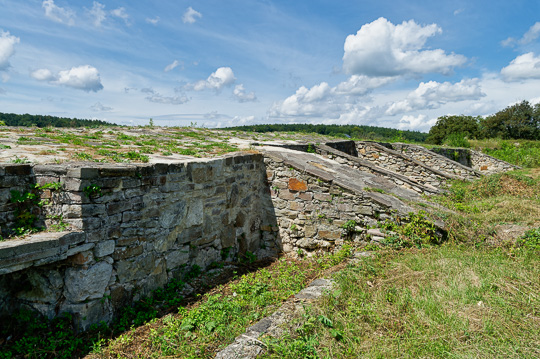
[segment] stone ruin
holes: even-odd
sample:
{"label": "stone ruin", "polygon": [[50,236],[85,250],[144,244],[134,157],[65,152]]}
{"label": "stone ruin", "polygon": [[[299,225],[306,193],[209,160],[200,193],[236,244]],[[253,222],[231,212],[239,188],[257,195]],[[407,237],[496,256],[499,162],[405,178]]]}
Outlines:
{"label": "stone ruin", "polygon": [[[56,189],[46,189],[39,195],[49,203],[35,213],[47,231],[0,242],[0,317],[8,315],[18,308],[31,308],[50,318],[65,313],[72,313],[78,327],[84,330],[94,323],[111,320],[120,309],[162,287],[171,279],[180,277],[193,266],[205,268],[216,262],[236,259],[249,253],[259,258],[276,256],[281,253],[304,253],[308,255],[321,251],[331,251],[347,242],[366,243],[377,239],[380,234],[366,229],[380,220],[417,211],[414,204],[426,201],[426,196],[443,192],[449,179],[474,180],[484,174],[512,170],[515,166],[475,151],[460,149],[437,153],[416,145],[345,141],[336,141],[323,144],[291,142],[252,144],[257,151],[240,152],[213,159],[197,159],[155,164],[120,164],[72,163],[57,165],[0,164],[0,230],[5,237],[14,225],[16,205],[10,201],[12,191],[24,192],[36,184],[59,183]],[[343,226],[348,220],[358,224],[353,235],[345,235]],[[71,230],[61,232],[52,231],[54,219],[59,220]],[[454,161],[456,151],[467,151],[465,164]],[[444,230],[444,222],[436,225]]]}

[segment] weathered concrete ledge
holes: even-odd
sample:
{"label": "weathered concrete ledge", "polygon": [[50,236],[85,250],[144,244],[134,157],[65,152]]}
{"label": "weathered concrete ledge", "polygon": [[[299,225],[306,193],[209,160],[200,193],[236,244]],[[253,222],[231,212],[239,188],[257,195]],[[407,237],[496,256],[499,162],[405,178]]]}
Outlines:
{"label": "weathered concrete ledge", "polygon": [[11,273],[17,271],[33,266],[40,266],[60,261],[79,253],[94,248],[94,243],[79,245],[87,240],[84,232],[51,232],[49,233],[42,233],[23,239],[0,242],[0,275]]}

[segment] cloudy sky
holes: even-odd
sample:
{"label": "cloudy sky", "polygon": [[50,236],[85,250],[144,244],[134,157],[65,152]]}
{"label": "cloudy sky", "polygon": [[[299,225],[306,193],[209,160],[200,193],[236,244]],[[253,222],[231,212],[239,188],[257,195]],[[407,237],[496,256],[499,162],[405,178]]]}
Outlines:
{"label": "cloudy sky", "polygon": [[540,0],[455,0],[449,1],[391,0],[297,0],[293,1],[249,0],[148,0],[134,1],[0,0],[0,112],[40,114],[105,120],[121,124],[147,124],[151,117],[157,125],[188,125],[192,123],[210,128],[255,123],[317,123],[358,124],[427,131],[439,116],[450,114],[488,115],[518,101],[540,102]]}

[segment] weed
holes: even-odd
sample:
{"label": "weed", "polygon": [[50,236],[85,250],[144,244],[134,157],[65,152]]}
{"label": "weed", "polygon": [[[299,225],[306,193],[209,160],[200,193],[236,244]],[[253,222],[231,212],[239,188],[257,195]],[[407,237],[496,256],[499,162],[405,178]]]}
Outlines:
{"label": "weed", "polygon": [[232,247],[226,247],[221,249],[220,253],[222,260],[226,260],[229,257]]}
{"label": "weed", "polygon": [[192,265],[190,269],[184,276],[185,280],[188,281],[197,277],[200,276],[201,272],[202,272],[201,267],[195,264],[193,265]]}
{"label": "weed", "polygon": [[41,199],[40,195],[42,191],[47,189],[54,191],[61,189],[63,185],[59,182],[52,182],[40,186],[36,184],[29,190],[25,191],[11,190],[10,202],[15,204],[16,206],[14,213],[15,215],[15,224],[12,230],[15,236],[21,236],[45,230],[43,227],[37,227],[36,224],[39,214],[41,213],[40,208],[48,204],[48,201]]}
{"label": "weed", "polygon": [[418,214],[410,213],[405,217],[394,216],[392,219],[379,224],[381,228],[396,233],[395,235],[392,235],[385,238],[384,243],[395,249],[415,247],[420,248],[434,244],[440,244],[442,237],[438,232],[434,224],[426,218],[426,212],[420,211]]}
{"label": "weed", "polygon": [[96,198],[101,196],[102,195],[102,191],[100,186],[95,184],[91,184],[83,188],[83,193],[89,198]]}
{"label": "weed", "polygon": [[242,263],[252,264],[253,263],[257,260],[257,258],[255,254],[249,251],[245,251],[247,252],[241,256],[240,261]]}
{"label": "weed", "polygon": [[357,222],[354,220],[348,220],[348,221],[344,223],[341,227],[344,231],[344,235],[349,238],[349,237],[353,236],[356,232]]}
{"label": "weed", "polygon": [[59,232],[64,231],[68,228],[69,228],[69,224],[65,222],[64,223],[64,219],[62,215],[50,215],[46,217],[48,218],[47,219],[51,220],[55,223],[53,223],[48,226],[51,230]]}
{"label": "weed", "polygon": [[79,153],[75,153],[74,156],[75,158],[84,161],[93,161],[94,159],[91,155],[85,152],[77,152]]}
{"label": "weed", "polygon": [[527,230],[524,235],[518,239],[516,243],[516,247],[521,248],[532,250],[536,250],[536,251],[540,250],[540,227],[537,227],[539,228]]}
{"label": "weed", "polygon": [[31,163],[31,161],[27,159],[29,158],[23,157],[19,158],[19,157],[15,155],[14,157],[15,157],[14,159],[10,159],[10,163],[20,164],[24,164]]}

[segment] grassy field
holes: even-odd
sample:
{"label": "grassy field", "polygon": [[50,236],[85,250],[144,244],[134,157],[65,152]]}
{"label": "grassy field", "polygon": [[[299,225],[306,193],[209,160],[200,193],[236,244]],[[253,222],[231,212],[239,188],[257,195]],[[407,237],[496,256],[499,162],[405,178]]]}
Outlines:
{"label": "grassy field", "polygon": [[510,252],[492,248],[475,249],[468,246],[446,245],[439,248],[382,253],[358,264],[350,265],[335,276],[337,283],[336,289],[316,305],[310,307],[284,339],[265,338],[271,351],[264,357],[277,358],[420,358],[532,358],[540,356],[540,264],[537,251],[525,250]]}

